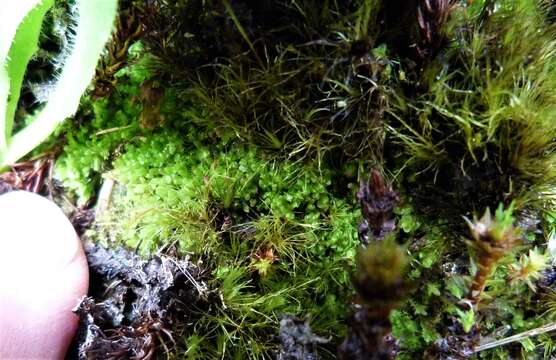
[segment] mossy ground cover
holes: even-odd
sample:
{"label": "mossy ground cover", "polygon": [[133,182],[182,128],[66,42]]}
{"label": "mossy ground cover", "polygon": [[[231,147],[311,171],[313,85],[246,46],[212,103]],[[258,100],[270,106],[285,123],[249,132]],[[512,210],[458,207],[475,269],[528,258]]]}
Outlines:
{"label": "mossy ground cover", "polygon": [[199,131],[188,117],[191,109],[177,114],[171,94],[161,108],[166,124],[153,130],[141,128],[136,121],[143,109],[136,98],[138,84],[143,80],[133,72],[142,69],[139,65],[122,78],[115,92],[108,98],[89,104],[94,119],[87,125],[81,126],[71,135],[56,168],[56,175],[81,198],[88,198],[102,182],[100,174],[117,182],[108,212],[97,218],[97,227],[92,235],[110,246],[125,245],[144,255],[164,251],[173,251],[202,262],[211,287],[216,293],[214,303],[199,311],[199,321],[183,335],[181,346],[190,358],[223,356],[258,358],[268,356],[276,349],[275,337],[281,314],[293,314],[309,318],[313,330],[322,336],[339,339],[344,331],[343,321],[352,293],[349,276],[358,244],[356,227],[360,216],[353,196],[334,196],[339,189],[333,188],[333,177],[344,179],[348,193],[353,193],[355,177],[334,169],[321,167],[315,162],[277,161],[252,146],[235,143],[216,143],[205,133]]}
{"label": "mossy ground cover", "polygon": [[554,322],[554,272],[550,241],[554,236],[556,169],[556,68],[554,8],[543,0],[407,1],[350,0],[342,1],[180,1],[122,1],[117,34],[97,73],[96,89],[84,99],[75,121],[67,124],[50,144],[62,144],[54,174],[78,204],[92,203],[104,182],[114,182],[109,207],[99,214],[87,237],[110,247],[122,245],[144,256],[163,254],[191,259],[200,267],[211,295],[191,309],[192,318],[175,328],[169,354],[160,343],[160,356],[196,359],[270,358],[280,353],[280,320],[286,313],[308,321],[314,333],[329,342],[319,342],[317,351],[322,358],[399,359],[432,358],[551,358],[554,346],[550,333],[522,337],[520,341],[474,353],[482,345]]}

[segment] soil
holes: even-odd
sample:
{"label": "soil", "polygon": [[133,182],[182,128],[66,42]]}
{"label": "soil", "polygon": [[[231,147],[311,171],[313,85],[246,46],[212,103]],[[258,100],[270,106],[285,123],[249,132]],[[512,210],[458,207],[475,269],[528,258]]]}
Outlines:
{"label": "soil", "polygon": [[84,298],[74,311],[80,316],[80,325],[72,353],[80,359],[148,359],[153,357],[158,349],[167,349],[175,344],[172,334],[174,325],[186,322],[191,316],[193,306],[206,296],[207,288],[201,279],[201,269],[187,259],[178,259],[165,256],[155,256],[145,259],[124,248],[109,249],[86,242],[85,249],[90,268],[91,286],[88,296]]}

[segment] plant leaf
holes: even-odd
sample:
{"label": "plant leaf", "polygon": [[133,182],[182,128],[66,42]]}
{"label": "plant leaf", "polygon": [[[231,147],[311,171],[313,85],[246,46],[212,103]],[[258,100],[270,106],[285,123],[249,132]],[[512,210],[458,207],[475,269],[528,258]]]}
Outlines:
{"label": "plant leaf", "polygon": [[10,2],[2,7],[2,12],[0,16],[0,158],[5,151],[7,146],[7,138],[5,134],[6,122],[6,110],[10,87],[10,80],[7,65],[7,61],[8,55],[12,42],[16,35],[17,28],[24,18],[40,1],[41,0],[23,0],[16,2]]}
{"label": "plant leaf", "polygon": [[10,139],[15,114],[19,98],[24,75],[28,64],[31,58],[36,52],[38,48],[39,37],[43,20],[46,13],[54,4],[54,0],[43,0],[30,11],[20,24],[17,30],[8,54],[7,63],[7,70],[10,80],[9,94],[6,112],[5,125],[5,133],[6,139]]}
{"label": "plant leaf", "polygon": [[78,108],[81,96],[85,91],[94,75],[97,62],[111,33],[115,17],[117,13],[117,0],[79,0],[77,4],[78,14],[76,31],[71,53],[66,60],[58,80],[45,106],[42,110],[29,125],[14,136],[3,161],[3,165],[13,163],[31,151],[49,136],[64,119],[73,115]]}

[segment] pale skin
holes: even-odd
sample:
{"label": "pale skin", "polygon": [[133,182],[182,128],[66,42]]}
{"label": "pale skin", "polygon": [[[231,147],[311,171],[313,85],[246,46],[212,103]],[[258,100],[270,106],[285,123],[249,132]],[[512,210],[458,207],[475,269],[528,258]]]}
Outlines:
{"label": "pale skin", "polygon": [[58,207],[47,199],[34,194],[19,191],[6,194],[0,196],[0,359],[63,359],[77,328],[77,316],[71,311],[88,291],[88,268],[81,243],[70,222]]}

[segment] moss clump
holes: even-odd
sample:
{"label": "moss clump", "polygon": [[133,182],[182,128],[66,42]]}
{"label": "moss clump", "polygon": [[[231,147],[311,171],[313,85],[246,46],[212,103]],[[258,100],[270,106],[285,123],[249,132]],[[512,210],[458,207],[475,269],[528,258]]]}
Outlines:
{"label": "moss clump", "polygon": [[101,174],[111,167],[111,161],[119,150],[128,142],[150,132],[138,121],[149,108],[141,101],[142,91],[141,84],[150,77],[149,73],[145,68],[145,63],[149,59],[140,55],[142,46],[136,46],[131,49],[130,59],[135,65],[123,69],[117,73],[118,90],[106,98],[95,100],[86,97],[82,102],[80,113],[76,116],[79,120],[66,126],[64,130],[66,137],[63,152],[56,162],[55,177],[63,183],[65,187],[72,191],[77,195],[79,203],[85,203],[94,195],[101,179]]}
{"label": "moss clump", "polygon": [[99,184],[101,173],[105,170],[107,162],[118,146],[141,132],[138,123],[134,120],[140,112],[139,108],[130,104],[127,99],[127,93],[120,100],[110,99],[122,105],[121,107],[106,107],[106,100],[92,104],[91,109],[94,116],[88,124],[80,127],[77,131],[68,133],[67,142],[64,148],[64,153],[57,161],[55,174],[56,178],[63,182],[64,186],[76,193],[82,204],[93,196]]}
{"label": "moss clump", "polygon": [[[555,83],[553,27],[543,3],[535,1],[505,2],[483,2],[454,9],[452,21],[447,28],[453,40],[435,59],[424,65],[421,80],[422,88],[415,92],[404,92],[388,126],[394,144],[390,166],[402,169],[402,181],[421,226],[408,234],[414,239],[410,248],[415,260],[409,273],[424,284],[392,320],[395,333],[400,339],[404,356],[412,357],[423,353],[442,358],[466,342],[470,349],[478,339],[475,328],[479,327],[482,335],[493,334],[495,339],[544,325],[536,314],[543,311],[534,299],[538,297],[527,285],[526,278],[521,281],[512,280],[527,268],[527,260],[516,254],[539,246],[547,240],[539,234],[538,213],[554,207],[552,196],[555,178],[554,137],[556,128],[552,119],[556,102],[552,96]],[[517,209],[517,223],[524,232],[524,242],[500,258],[497,270],[486,281],[479,314],[461,309],[461,302],[484,270],[484,265],[474,252],[469,263],[460,253],[464,243],[458,239],[467,236],[461,215],[478,212],[501,201],[508,204],[513,200]],[[487,358],[513,357],[520,353],[532,356],[536,345],[552,348],[551,341],[531,337],[521,344],[482,352],[480,356]],[[505,327],[503,335],[495,332]],[[420,334],[437,334],[431,338]],[[421,330],[423,326],[431,331]]]}
{"label": "moss clump", "polygon": [[[414,258],[410,275],[422,284],[411,299],[392,319],[394,333],[401,341],[402,356],[412,357],[424,354],[439,358],[451,356],[467,342],[468,352],[478,340],[477,326],[483,336],[503,337],[544,325],[538,314],[542,311],[535,299],[540,296],[527,286],[527,275],[517,282],[520,273],[531,271],[533,278],[539,274],[535,267],[546,268],[546,263],[538,257],[535,266],[526,266],[531,261],[517,255],[542,245],[547,239],[540,234],[539,213],[552,208],[555,176],[554,137],[556,129],[553,120],[556,102],[552,96],[555,83],[554,28],[545,3],[538,1],[487,1],[453,7],[451,20],[445,27],[445,32],[452,40],[435,58],[423,63],[423,72],[419,78],[421,87],[399,90],[400,97],[388,126],[392,142],[387,146],[391,156],[386,166],[399,169],[406,199],[420,227],[404,226],[412,244],[408,247]],[[519,246],[510,238],[514,251],[499,255],[498,268],[485,280],[479,313],[460,308],[469,290],[477,287],[477,280],[486,269],[478,253],[470,252],[470,261],[460,252],[468,235],[460,216],[479,212],[500,202],[508,204],[513,200],[517,209],[515,225],[522,228],[524,240]],[[532,337],[521,344],[482,352],[479,357],[498,358],[534,355],[536,345],[552,348],[551,341]],[[495,331],[506,328],[503,335]]]}
{"label": "moss clump", "polygon": [[[222,139],[241,139],[283,156],[314,159],[362,157],[377,164],[381,157],[384,114],[389,105],[390,88],[399,78],[398,68],[387,44],[381,40],[386,30],[379,26],[380,1],[351,0],[346,2],[305,0],[294,3],[288,1],[232,2],[179,1],[175,2],[155,1],[149,10],[152,15],[145,18],[146,27],[145,44],[159,61],[154,67],[158,78],[180,89],[182,99],[192,102],[204,111],[198,123],[211,129]],[[169,24],[172,30],[162,30],[160,24]]]}
{"label": "moss clump", "polygon": [[517,208],[528,206],[541,207],[548,199],[541,195],[553,188],[556,180],[554,142],[556,123],[552,120],[556,111],[556,101],[553,90],[556,83],[556,61],[554,55],[554,26],[547,22],[546,12],[538,0],[537,1],[498,2],[494,10],[478,12],[474,7],[457,9],[451,25],[453,41],[438,58],[427,65],[422,76],[423,89],[414,99],[401,101],[390,128],[394,141],[403,146],[403,158],[409,157],[409,171],[414,172],[413,183],[420,184],[416,192],[429,202],[434,196],[436,209],[446,209],[445,217],[458,216],[474,209],[480,210],[500,201],[515,199]]}
{"label": "moss clump", "polygon": [[171,249],[181,254],[190,253],[202,262],[215,296],[204,308],[198,310],[198,319],[193,329],[185,329],[183,333],[187,354],[195,352],[195,348],[214,349],[212,356],[255,358],[268,355],[278,347],[274,336],[278,333],[280,314],[289,313],[309,318],[314,331],[322,336],[341,337],[345,330],[342,323],[351,293],[349,274],[357,244],[356,224],[359,217],[353,203],[334,196],[331,187],[334,172],[329,169],[319,169],[316,163],[308,164],[276,161],[264,158],[258,150],[241,146],[203,145],[203,135],[190,133],[189,137],[196,140],[197,145],[183,139],[175,130],[161,129],[134,139],[119,149],[120,154],[113,162],[113,169],[105,175],[115,180],[119,185],[112,198],[113,207],[105,217],[97,219],[100,237],[111,244],[122,243],[145,254]]}

